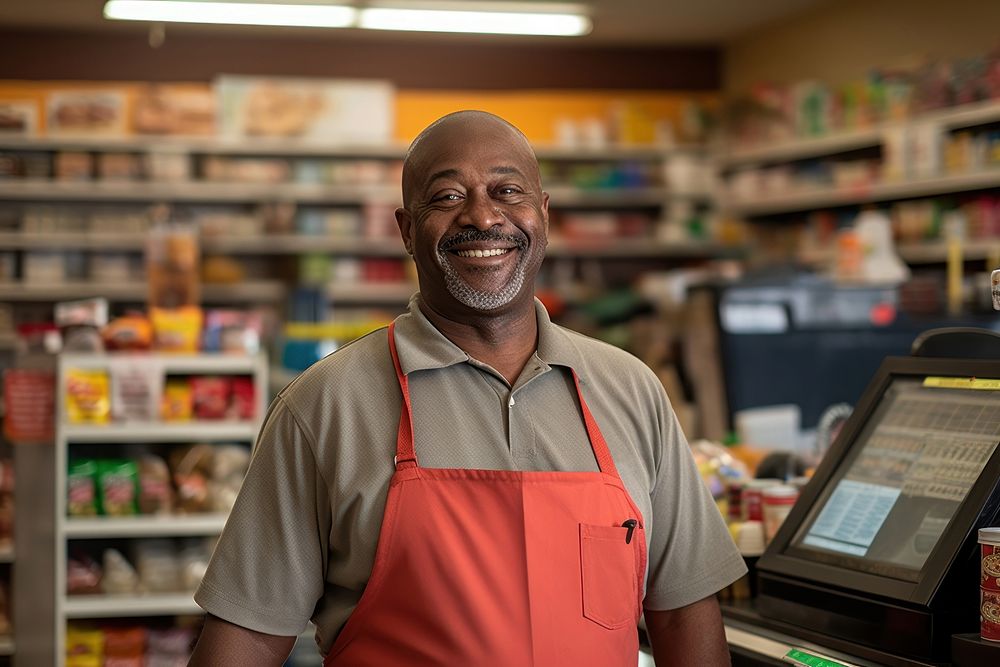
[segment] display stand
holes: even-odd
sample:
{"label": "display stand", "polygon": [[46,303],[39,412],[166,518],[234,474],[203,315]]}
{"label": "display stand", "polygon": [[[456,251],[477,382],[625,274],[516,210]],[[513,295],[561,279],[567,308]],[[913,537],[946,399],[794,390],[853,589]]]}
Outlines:
{"label": "display stand", "polygon": [[127,541],[147,537],[176,538],[219,535],[225,523],[225,514],[197,514],[72,517],[67,514],[67,468],[75,447],[96,448],[126,457],[129,448],[145,445],[164,446],[199,443],[253,443],[265,411],[268,393],[266,360],[263,356],[183,355],[136,354],[133,362],[156,369],[166,375],[231,375],[250,376],[254,384],[254,419],[246,421],[131,422],[100,424],[72,424],[68,422],[65,386],[69,369],[107,369],[115,355],[67,355],[61,357],[58,364],[56,437],[48,483],[38,479],[32,481],[44,487],[32,490],[39,498],[48,497],[54,520],[47,551],[37,550],[39,562],[50,568],[47,576],[38,580],[53,582],[50,589],[40,582],[33,601],[39,610],[25,640],[31,647],[30,665],[64,665],[67,621],[83,619],[113,619],[201,614],[201,609],[193,602],[192,591],[161,594],[113,595],[67,595],[67,560],[70,544],[76,541],[99,540]]}

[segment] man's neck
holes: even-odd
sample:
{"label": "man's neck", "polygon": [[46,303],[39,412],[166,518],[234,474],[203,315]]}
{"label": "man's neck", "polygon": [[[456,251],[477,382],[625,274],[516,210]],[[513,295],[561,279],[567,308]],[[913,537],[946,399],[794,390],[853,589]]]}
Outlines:
{"label": "man's neck", "polygon": [[420,305],[421,311],[442,334],[471,357],[494,368],[513,386],[524,367],[537,348],[538,326],[533,300],[529,300],[522,306],[502,315],[484,315],[457,321],[439,313],[421,298]]}

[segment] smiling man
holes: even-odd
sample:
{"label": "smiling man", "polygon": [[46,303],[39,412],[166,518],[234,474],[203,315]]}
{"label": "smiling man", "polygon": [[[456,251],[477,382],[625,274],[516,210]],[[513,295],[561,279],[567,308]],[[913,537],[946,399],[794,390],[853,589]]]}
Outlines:
{"label": "smiling man", "polygon": [[657,665],[729,664],[715,593],[746,570],[699,475],[661,386],[649,369],[629,354],[553,324],[532,291],[547,243],[548,195],[542,191],[536,158],[524,136],[506,121],[484,112],[461,112],[441,118],[414,140],[403,166],[403,206],[395,213],[403,241],[416,262],[420,291],[393,324],[350,344],[311,367],[277,397],[265,421],[244,486],[196,599],[210,613],[192,665],[280,665],[310,619],[326,665],[634,666],[638,660],[637,622],[644,608]]}

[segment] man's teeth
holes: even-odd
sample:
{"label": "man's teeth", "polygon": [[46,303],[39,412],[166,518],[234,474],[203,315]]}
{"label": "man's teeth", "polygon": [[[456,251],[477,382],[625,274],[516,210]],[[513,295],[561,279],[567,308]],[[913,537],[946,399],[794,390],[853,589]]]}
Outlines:
{"label": "man's teeth", "polygon": [[511,249],[490,249],[488,250],[462,250],[456,251],[456,254],[461,257],[489,257],[502,255],[507,253]]}

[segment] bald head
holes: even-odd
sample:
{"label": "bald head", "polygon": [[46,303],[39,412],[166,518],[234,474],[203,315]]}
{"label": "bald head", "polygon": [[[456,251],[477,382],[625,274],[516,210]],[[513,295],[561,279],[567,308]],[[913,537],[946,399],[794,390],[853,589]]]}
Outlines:
{"label": "bald head", "polygon": [[533,179],[538,179],[538,165],[534,152],[524,134],[512,124],[496,115],[483,111],[468,110],[456,112],[443,116],[424,129],[412,142],[404,159],[402,178],[403,207],[409,207],[415,189],[433,174],[428,173],[428,165],[441,158],[458,153],[469,145],[485,142],[495,142],[500,145],[515,158],[520,158],[531,166]]}

